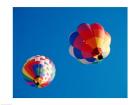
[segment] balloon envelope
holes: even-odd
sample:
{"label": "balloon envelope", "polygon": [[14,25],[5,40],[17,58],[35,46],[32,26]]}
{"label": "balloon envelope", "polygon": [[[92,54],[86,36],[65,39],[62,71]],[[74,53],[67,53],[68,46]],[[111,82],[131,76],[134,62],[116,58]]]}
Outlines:
{"label": "balloon envelope", "polygon": [[72,33],[70,36],[69,40],[71,45],[70,46],[69,51],[72,56],[77,59],[81,62],[85,64],[87,64],[96,63],[101,61],[109,55],[110,51],[111,37],[108,32],[105,31],[102,25],[101,25],[97,23],[91,24],[83,23],[78,26],[77,31]]}
{"label": "balloon envelope", "polygon": [[44,56],[38,55],[36,56],[34,56],[28,59],[25,63],[22,69],[22,73],[25,81],[26,81],[28,85],[30,85],[34,87],[41,88],[46,86],[54,79],[55,73],[56,69],[55,71],[55,66],[53,62],[48,58]]}

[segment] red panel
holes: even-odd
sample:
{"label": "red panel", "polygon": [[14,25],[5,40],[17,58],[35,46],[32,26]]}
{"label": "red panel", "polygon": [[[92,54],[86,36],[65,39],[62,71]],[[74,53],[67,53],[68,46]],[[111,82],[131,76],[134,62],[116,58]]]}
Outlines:
{"label": "red panel", "polygon": [[92,37],[92,32],[91,28],[89,24],[82,24],[78,27],[78,31],[81,37],[85,40],[86,40]]}

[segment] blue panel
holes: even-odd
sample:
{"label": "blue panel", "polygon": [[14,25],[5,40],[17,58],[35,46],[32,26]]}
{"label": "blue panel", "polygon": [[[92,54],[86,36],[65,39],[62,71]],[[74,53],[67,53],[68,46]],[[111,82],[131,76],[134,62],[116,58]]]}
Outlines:
{"label": "blue panel", "polygon": [[87,58],[86,60],[90,62],[93,62],[97,60],[94,58]]}
{"label": "blue panel", "polygon": [[71,42],[69,43],[73,45],[74,41],[78,35],[78,32],[74,32],[70,35],[69,41]]}
{"label": "blue panel", "polygon": [[76,48],[72,49],[74,50],[74,54],[76,58],[81,59],[83,58],[82,55],[81,51]]}

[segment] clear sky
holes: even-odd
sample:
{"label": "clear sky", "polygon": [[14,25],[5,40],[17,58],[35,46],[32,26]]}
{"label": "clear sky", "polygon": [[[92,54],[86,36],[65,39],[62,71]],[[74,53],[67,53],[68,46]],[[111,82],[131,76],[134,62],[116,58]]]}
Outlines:
{"label": "clear sky", "polygon": [[[120,8],[110,7],[102,7],[94,8],[96,7],[82,8],[71,8],[69,7],[65,8],[54,7],[50,8],[13,8],[13,41],[14,39],[13,48],[13,84],[13,97],[16,98],[63,98],[123,98],[127,98],[127,8],[119,7]],[[96,22],[102,24],[106,31],[110,33],[112,39],[111,46],[111,50],[110,55],[99,64],[94,64],[86,65],[82,64],[75,59],[70,55],[68,50],[70,45],[69,41],[69,37],[70,33],[76,31],[78,25],[82,23],[87,23],[91,24]],[[22,74],[22,67],[26,60],[35,55],[44,55],[50,58],[54,63],[56,67],[56,75],[54,80],[49,86],[40,89],[27,85],[24,80]]]}

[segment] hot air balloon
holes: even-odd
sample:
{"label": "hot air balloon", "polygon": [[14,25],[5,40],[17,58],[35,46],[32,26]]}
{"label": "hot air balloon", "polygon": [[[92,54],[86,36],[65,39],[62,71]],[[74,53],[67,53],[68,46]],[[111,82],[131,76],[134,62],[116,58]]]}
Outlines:
{"label": "hot air balloon", "polygon": [[34,56],[28,59],[23,66],[22,71],[22,72],[24,79],[28,85],[39,88],[42,88],[49,85],[54,78],[56,69],[55,70],[55,66],[53,62],[48,58],[44,56],[40,55],[35,55],[37,56]]}
{"label": "hot air balloon", "polygon": [[84,64],[88,64],[97,63],[101,61],[109,55],[110,51],[111,37],[108,32],[105,31],[103,27],[103,26],[98,23],[90,24],[84,23],[79,25],[76,32],[71,33],[69,40],[70,42],[70,47],[69,49],[70,55],[77,59],[82,63]]}

